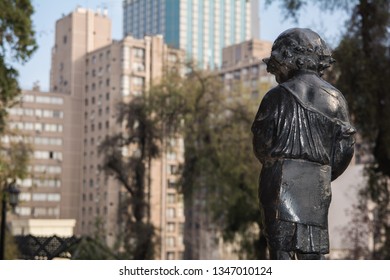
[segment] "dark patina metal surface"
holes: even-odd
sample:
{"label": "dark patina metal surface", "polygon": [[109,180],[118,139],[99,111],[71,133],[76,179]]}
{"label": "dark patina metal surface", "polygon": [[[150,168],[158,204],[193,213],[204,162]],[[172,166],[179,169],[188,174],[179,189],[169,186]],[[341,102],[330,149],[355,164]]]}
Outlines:
{"label": "dark patina metal surface", "polygon": [[349,122],[347,104],[341,92],[321,78],[323,71],[334,62],[328,47],[318,34],[309,29],[294,28],[283,32],[274,42],[270,58],[263,60],[267,65],[267,71],[274,74],[279,85],[268,92],[262,101],[252,126],[254,153],[262,164],[259,187],[259,198],[262,217],[262,228],[267,240],[271,259],[323,259],[329,250],[328,224],[327,219],[331,196],[331,182],[344,172],[353,156],[355,131]]}

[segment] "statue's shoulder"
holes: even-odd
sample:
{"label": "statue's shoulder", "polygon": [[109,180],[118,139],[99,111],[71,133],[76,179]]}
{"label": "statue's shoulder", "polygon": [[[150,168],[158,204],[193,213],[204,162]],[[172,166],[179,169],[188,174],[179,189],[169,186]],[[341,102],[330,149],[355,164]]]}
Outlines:
{"label": "statue's shoulder", "polygon": [[288,94],[289,93],[285,91],[287,90],[281,85],[277,85],[266,93],[262,99],[262,103],[278,103],[283,102],[286,98]]}
{"label": "statue's shoulder", "polygon": [[317,111],[331,118],[345,119],[347,115],[347,104],[345,98],[339,90],[321,78],[316,75],[308,75],[304,74],[302,75],[298,75],[280,85],[294,95],[299,102],[305,107],[312,110]]}

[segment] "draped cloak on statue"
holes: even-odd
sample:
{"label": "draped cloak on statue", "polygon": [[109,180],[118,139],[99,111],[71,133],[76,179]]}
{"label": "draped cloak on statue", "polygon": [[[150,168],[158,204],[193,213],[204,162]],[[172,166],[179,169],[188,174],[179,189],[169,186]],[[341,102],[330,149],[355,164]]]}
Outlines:
{"label": "draped cloak on statue", "polygon": [[263,99],[260,106],[252,127],[254,151],[256,156],[263,165],[260,177],[259,192],[260,207],[262,214],[262,227],[270,247],[275,250],[290,251],[296,251],[304,253],[328,253],[329,249],[328,224],[327,219],[331,196],[330,183],[346,169],[353,155],[353,135],[355,131],[348,120],[348,111],[345,99],[337,89],[320,78],[314,71],[299,71],[294,77],[270,90]]}

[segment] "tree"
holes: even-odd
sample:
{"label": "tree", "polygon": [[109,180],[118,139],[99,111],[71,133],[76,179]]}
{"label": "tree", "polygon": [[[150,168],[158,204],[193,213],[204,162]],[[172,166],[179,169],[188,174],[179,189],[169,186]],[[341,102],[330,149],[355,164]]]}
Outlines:
{"label": "tree", "polygon": [[20,92],[17,81],[18,73],[16,69],[12,65],[13,62],[23,63],[27,61],[37,48],[34,36],[34,31],[32,25],[31,16],[34,11],[32,6],[29,0],[2,0],[0,3],[0,133],[4,132],[5,124],[5,118],[7,114],[6,110],[12,103],[14,99]]}
{"label": "tree", "polygon": [[[366,168],[366,176],[368,176],[368,183],[361,193],[361,204],[357,207],[364,212],[373,211],[373,216],[370,220],[374,244],[374,250],[371,258],[378,259],[390,259],[390,225],[388,220],[390,200],[389,178],[390,174],[390,128],[390,97],[387,93],[390,86],[390,54],[389,50],[390,6],[389,1],[382,0],[330,1],[311,1],[327,9],[334,9],[343,8],[348,10],[351,16],[347,24],[347,29],[334,53],[337,62],[332,77],[337,86],[344,94],[348,102],[353,121],[363,139],[363,144],[369,147],[374,159]],[[297,16],[297,12],[309,1],[303,0],[280,0],[283,8],[287,15]],[[367,209],[367,201],[373,202],[373,209]]]}
{"label": "tree", "polygon": [[390,5],[388,1],[375,1],[361,0],[354,8],[347,34],[343,37],[335,52],[335,57],[338,62],[338,66],[336,70],[340,73],[337,84],[347,98],[355,122],[365,142],[371,147],[374,160],[366,167],[366,173],[369,179],[366,188],[362,190],[361,196],[367,198],[375,204],[372,225],[374,246],[372,258],[377,259],[390,259],[390,224],[387,217],[390,213],[390,188],[389,184],[390,168],[390,117],[390,96],[386,93],[390,87],[390,55],[389,51]]}
{"label": "tree", "polygon": [[[12,65],[13,62],[25,63],[31,56],[37,48],[32,25],[31,17],[34,11],[32,6],[29,0],[2,0],[0,3],[0,136],[16,139],[21,139],[14,134],[7,131],[6,125],[7,109],[15,104],[15,99],[20,93],[17,80],[18,72]],[[0,144],[0,195],[10,180],[20,178],[24,178],[27,174],[27,164],[31,148],[22,142],[15,142],[11,139],[11,143],[7,145]],[[7,246],[6,257],[15,257],[14,246]],[[11,237],[6,237],[9,241]]]}
{"label": "tree", "polygon": [[241,85],[237,85],[232,92],[228,93],[233,100],[224,106],[225,118],[215,125],[216,128],[214,132],[217,137],[216,145],[218,164],[213,172],[217,172],[218,176],[216,184],[215,196],[212,202],[214,217],[218,218],[223,217],[222,224],[223,235],[225,240],[231,242],[238,242],[239,248],[237,252],[240,258],[247,259],[266,259],[266,246],[265,239],[260,230],[260,213],[258,205],[258,187],[259,164],[253,155],[252,140],[252,135],[250,130],[259,100],[254,100],[246,88]]}
{"label": "tree", "polygon": [[180,191],[184,194],[186,218],[185,235],[185,258],[200,258],[197,248],[201,245],[195,242],[203,227],[193,216],[195,207],[202,207],[196,211],[202,213],[207,224],[212,225],[221,233],[225,241],[240,244],[239,254],[243,258],[264,258],[264,250],[256,250],[260,247],[265,248],[264,239],[259,233],[259,211],[257,197],[258,164],[252,153],[252,143],[250,128],[257,104],[249,98],[250,94],[241,88],[226,92],[218,74],[197,69],[192,64],[187,64],[188,74],[183,78],[177,73],[168,73],[159,85],[152,88],[150,93],[152,109],[162,124],[164,137],[182,137],[184,142],[184,160],[181,170]]}
{"label": "tree", "polygon": [[159,155],[158,140],[159,142],[158,130],[147,106],[147,99],[143,97],[138,97],[127,103],[121,103],[118,107],[118,124],[124,129],[115,135],[106,138],[99,147],[99,152],[104,155],[104,158],[102,167],[108,175],[112,176],[124,187],[128,194],[125,200],[122,204],[122,209],[121,213],[123,221],[123,226],[121,230],[120,236],[123,242],[121,251],[125,253],[123,257],[128,257],[134,259],[152,259],[154,254],[153,244],[154,230],[149,219],[149,206],[146,194],[149,189],[149,185],[147,173],[150,168],[151,160]]}
{"label": "tree", "polygon": [[95,231],[93,236],[85,236],[81,238],[81,240],[70,248],[71,259],[78,260],[113,260],[120,259],[113,249],[109,248],[105,243],[105,232],[103,227],[103,223],[102,219],[98,217],[95,222]]}
{"label": "tree", "polygon": [[[186,249],[185,258],[199,258],[195,236],[205,225],[197,226],[199,222],[193,219],[192,214],[195,206],[200,205],[198,211],[209,226],[215,229],[214,234],[221,234],[226,242],[240,245],[239,253],[242,258],[264,258],[264,250],[257,250],[265,247],[264,240],[259,231],[259,221],[260,217],[257,198],[258,163],[252,152],[252,139],[250,129],[258,102],[250,98],[250,93],[240,88],[226,92],[220,77],[217,73],[199,70],[191,64],[186,64],[187,74],[184,78],[177,71],[167,71],[159,83],[155,83],[145,94],[143,98],[137,98],[127,104],[121,104],[118,121],[126,127],[123,132],[106,140],[100,148],[105,154],[104,168],[124,186],[130,195],[126,204],[131,206],[129,221],[137,220],[133,213],[137,213],[136,206],[146,210],[149,206],[144,196],[148,180],[147,171],[150,167],[150,160],[171,150],[169,139],[182,139],[184,143],[184,160],[180,169],[180,180],[177,190],[184,195],[186,221],[184,239]],[[141,229],[141,234],[131,238],[135,243],[143,236],[149,236]],[[135,232],[131,221],[126,227],[127,234]],[[124,156],[123,147],[128,147],[131,155]],[[147,215],[141,215],[140,221],[147,221]],[[134,188],[141,191],[139,196]]]}
{"label": "tree", "polygon": [[[0,140],[0,197],[3,197],[3,193],[8,186],[13,180],[20,179],[24,179],[28,173],[28,162],[31,151],[31,147],[23,141],[23,137],[19,136],[15,133],[6,129],[4,130],[2,140],[6,139],[8,143],[4,143]],[[12,236],[10,235],[10,231],[6,228],[5,235],[5,259],[16,259],[18,255],[18,251]]]}

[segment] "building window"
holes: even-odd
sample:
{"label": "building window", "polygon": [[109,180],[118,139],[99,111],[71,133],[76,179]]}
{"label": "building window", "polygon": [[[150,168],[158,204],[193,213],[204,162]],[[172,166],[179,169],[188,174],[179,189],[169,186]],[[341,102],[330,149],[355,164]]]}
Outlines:
{"label": "building window", "polygon": [[134,61],[132,68],[132,70],[137,72],[141,72],[145,71],[145,65],[143,63],[135,62]]}
{"label": "building window", "polygon": [[31,208],[29,207],[16,207],[16,213],[21,216],[30,216],[31,214]]}
{"label": "building window", "polygon": [[145,56],[145,50],[140,48],[135,48],[133,49],[135,57],[140,58],[144,58]]}
{"label": "building window", "polygon": [[41,193],[34,193],[32,196],[32,200],[35,201],[46,201],[47,199],[47,194]]}
{"label": "building window", "polygon": [[174,204],[176,201],[176,195],[174,194],[169,193],[168,195],[167,193],[167,203],[170,204]]}
{"label": "building window", "polygon": [[166,217],[169,218],[175,218],[176,214],[175,208],[167,208],[166,211]]}
{"label": "building window", "polygon": [[19,194],[19,200],[22,201],[30,201],[31,199],[31,194],[29,193],[23,193],[23,192]]}
{"label": "building window", "polygon": [[168,172],[170,175],[174,175],[178,173],[178,169],[177,165],[168,165]]}
{"label": "building window", "polygon": [[166,259],[169,260],[174,260],[175,254],[174,252],[167,252],[166,255]]}
{"label": "building window", "polygon": [[258,86],[258,80],[256,79],[252,79],[251,81],[251,85],[253,88],[257,88]]}
{"label": "building window", "polygon": [[41,96],[37,96],[36,98],[36,102],[38,103],[42,103],[53,104],[62,105],[63,103],[63,98],[55,97]]}
{"label": "building window", "polygon": [[47,194],[47,200],[50,201],[57,201],[57,202],[61,200],[61,195],[59,194]]}
{"label": "building window", "polygon": [[25,102],[34,102],[34,98],[35,99],[33,95],[25,95],[22,97],[22,101]]}
{"label": "building window", "polygon": [[66,44],[67,42],[67,36],[65,36],[67,35],[63,36],[63,44]]}
{"label": "building window", "polygon": [[60,213],[59,208],[54,208],[50,207],[48,208],[47,209],[47,215],[50,216],[54,216],[58,217]]}
{"label": "building window", "polygon": [[140,77],[133,77],[132,79],[133,85],[140,86],[144,86],[144,78]]}
{"label": "building window", "polygon": [[175,247],[175,237],[167,237],[166,240],[166,246],[169,248]]}
{"label": "building window", "polygon": [[184,225],[186,224],[182,223],[179,223],[179,233],[180,235],[184,235]]}
{"label": "building window", "polygon": [[42,207],[37,207],[33,208],[33,216],[37,217],[41,216],[45,216],[47,215],[47,211],[46,208]]}
{"label": "building window", "polygon": [[167,183],[168,187],[169,188],[173,189],[176,188],[176,182],[170,179],[168,179],[168,185]]}
{"label": "building window", "polygon": [[170,222],[168,223],[167,224],[167,232],[172,232],[170,233],[175,232],[175,223]]}
{"label": "building window", "polygon": [[61,152],[43,151],[34,151],[34,158],[39,159],[53,159],[62,160],[62,154]]}
{"label": "building window", "polygon": [[252,75],[257,75],[258,73],[258,66],[253,66],[251,69]]}
{"label": "building window", "polygon": [[177,59],[177,55],[173,54],[168,54],[168,61],[170,62],[174,62],[172,63],[177,62],[178,58]]}
{"label": "building window", "polygon": [[176,160],[176,153],[172,152],[168,152],[167,155],[167,159],[170,161],[172,161]]}

